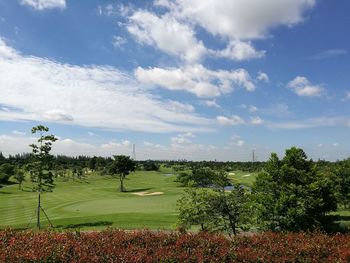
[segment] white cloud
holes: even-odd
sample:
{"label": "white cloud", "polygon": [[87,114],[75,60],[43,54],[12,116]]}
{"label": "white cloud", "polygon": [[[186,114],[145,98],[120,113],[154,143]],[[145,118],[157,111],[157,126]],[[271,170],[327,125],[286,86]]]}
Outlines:
{"label": "white cloud", "polygon": [[287,104],[283,103],[276,103],[269,105],[269,107],[263,109],[259,109],[262,114],[266,114],[266,115],[278,117],[285,118],[285,117],[293,115],[293,113],[289,110],[289,106]]}
{"label": "white cloud", "polygon": [[265,55],[265,51],[259,51],[255,50],[255,49],[250,42],[244,42],[237,40],[230,42],[225,49],[218,51],[215,52],[218,57],[222,57],[227,58],[238,61],[254,59],[263,57]]}
{"label": "white cloud", "polygon": [[66,1],[64,0],[22,0],[19,2],[23,5],[27,5],[32,7],[37,10],[53,9],[56,8],[61,9],[65,9],[66,7]]}
{"label": "white cloud", "polygon": [[27,133],[23,132],[17,130],[13,130],[12,133],[15,135],[17,135],[21,136],[26,134]]}
{"label": "white cloud", "polygon": [[121,47],[127,43],[127,40],[124,38],[120,36],[113,36],[112,43],[112,45],[116,48],[123,48]]}
{"label": "white cloud", "polygon": [[180,68],[152,68],[146,69],[139,67],[136,69],[135,74],[136,78],[142,83],[146,84],[155,85],[171,90],[184,90],[194,94],[199,97],[216,97],[232,91],[236,87],[242,86],[248,91],[254,91],[255,87],[248,72],[244,69],[230,70],[232,71],[219,70],[215,71],[204,68],[202,65],[197,64],[195,65],[187,66]]}
{"label": "white cloud", "polygon": [[113,149],[123,147],[129,147],[131,144],[131,142],[127,140],[123,140],[120,142],[111,141],[109,142],[101,145],[101,147],[104,149]]}
{"label": "white cloud", "polygon": [[202,42],[196,39],[194,30],[189,25],[178,22],[173,16],[166,14],[160,17],[148,11],[138,11],[129,17],[129,22],[127,29],[139,42],[153,46],[153,45],[165,52],[174,55],[178,55],[184,60],[191,62],[198,61],[207,51]]}
{"label": "white cloud", "polygon": [[191,105],[187,103],[181,103],[177,101],[172,101],[171,99],[168,103],[169,110],[176,112],[194,112],[195,110],[195,108]]}
{"label": "white cloud", "polygon": [[221,106],[215,101],[217,100],[205,100],[201,103],[204,105],[209,106],[207,107],[221,108]]}
{"label": "white cloud", "polygon": [[196,137],[190,132],[188,132],[186,133],[178,134],[177,136],[173,137],[170,138],[172,143],[172,146],[188,144],[192,143],[192,138]]}
{"label": "white cloud", "polygon": [[46,59],[30,56],[23,56],[7,45],[0,38],[0,102],[1,106],[0,115],[0,120],[11,121],[25,120],[40,121],[48,121],[66,124],[113,129],[132,130],[152,132],[197,131],[209,130],[212,121],[189,112],[180,112],[169,107],[169,103],[149,93],[151,91],[140,88],[134,78],[112,67],[104,66],[78,66],[60,63]]}
{"label": "white cloud", "polygon": [[264,123],[265,121],[258,116],[254,117],[251,117],[250,119],[250,123],[254,125],[260,125]]}
{"label": "white cloud", "polygon": [[265,125],[269,128],[278,129],[305,129],[321,127],[347,126],[349,125],[350,119],[349,117],[319,117],[315,118],[312,118],[304,120],[295,121],[277,122],[274,123],[270,122]]}
{"label": "white cloud", "polygon": [[199,25],[214,35],[219,35],[233,40],[240,39],[252,39],[266,37],[270,29],[281,25],[292,26],[303,21],[303,15],[306,10],[312,8],[316,1],[312,0],[262,0],[258,1],[254,0],[194,0],[190,1],[184,0],[175,0],[173,1],[158,1],[158,4],[168,8],[175,15],[180,18],[188,20]]}
{"label": "white cloud", "polygon": [[18,57],[18,55],[17,51],[8,45],[7,44],[0,36],[0,57],[7,59],[13,59],[17,57]]}
{"label": "white cloud", "polygon": [[320,85],[312,85],[309,80],[305,77],[301,76],[297,76],[296,78],[291,81],[287,84],[287,87],[297,94],[298,96],[309,97],[318,97],[322,95],[324,90],[323,89]]}
{"label": "white cloud", "polygon": [[[250,40],[267,37],[270,29],[281,25],[292,26],[303,21],[304,12],[314,6],[316,0],[263,0],[259,1],[251,0],[206,0],[208,1],[194,0],[190,1],[184,0],[156,0],[153,4],[164,8],[160,15],[149,11],[140,9],[136,11],[128,12],[124,12],[127,19],[127,29],[140,43],[155,46],[161,50],[169,54],[176,55],[188,62],[195,62],[200,60],[203,55],[212,55],[240,61],[263,57],[265,54],[265,50],[259,51],[254,48]],[[222,42],[226,42],[226,48],[222,50],[215,50],[207,49],[195,33],[200,27],[215,37],[219,36]],[[101,7],[99,13],[103,13]]]}
{"label": "white cloud", "polygon": [[332,144],[332,146],[337,147],[341,144],[338,143],[336,142]]}
{"label": "white cloud", "polygon": [[253,113],[258,111],[258,108],[256,106],[252,105],[241,104],[240,107],[247,110],[249,113]]}
{"label": "white cloud", "polygon": [[267,74],[263,72],[259,71],[258,74],[257,79],[260,81],[268,83],[269,82],[269,78]]}
{"label": "white cloud", "polygon": [[310,59],[319,60],[331,58],[345,55],[349,52],[348,51],[344,49],[330,49],[321,52],[313,56],[309,57]]}
{"label": "white cloud", "polygon": [[233,115],[229,117],[225,116],[218,116],[216,117],[217,121],[220,125],[236,125],[245,124],[245,121],[239,116],[237,115]]}
{"label": "white cloud", "polygon": [[241,136],[237,135],[233,135],[232,137],[231,135],[230,141],[230,145],[234,145],[235,146],[241,147],[245,145],[245,141],[241,139]]}

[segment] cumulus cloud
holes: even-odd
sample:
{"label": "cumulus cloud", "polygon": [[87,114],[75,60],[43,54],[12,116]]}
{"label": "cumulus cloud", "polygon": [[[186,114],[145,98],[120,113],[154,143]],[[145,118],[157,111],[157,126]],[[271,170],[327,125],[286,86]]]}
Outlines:
{"label": "cumulus cloud", "polygon": [[249,113],[253,113],[258,111],[258,108],[256,106],[252,105],[241,104],[240,107],[247,110]]}
{"label": "cumulus cloud", "polygon": [[112,43],[112,45],[116,48],[123,48],[121,47],[127,43],[127,40],[124,38],[120,36],[113,36]]}
{"label": "cumulus cloud", "polygon": [[14,121],[23,120],[46,121],[75,125],[113,129],[132,130],[152,132],[163,132],[208,130],[211,120],[199,116],[193,112],[191,107],[178,103],[177,108],[182,107],[186,110],[175,109],[174,103],[170,107],[168,102],[151,94],[149,90],[145,90],[140,87],[134,77],[122,72],[115,68],[106,66],[80,66],[65,64],[42,58],[22,55],[8,45],[0,37],[0,120]]}
{"label": "cumulus cloud", "polygon": [[202,104],[209,107],[220,108],[222,107],[215,101],[217,100],[205,100],[201,102],[203,103]]}
{"label": "cumulus cloud", "polygon": [[127,29],[139,42],[153,46],[154,46],[167,53],[179,56],[184,60],[191,62],[199,60],[207,51],[202,42],[196,39],[194,30],[188,25],[177,21],[173,16],[166,14],[160,17],[148,11],[138,11],[129,16],[129,22]]}
{"label": "cumulus cloud", "polygon": [[245,141],[241,139],[241,136],[237,135],[233,135],[232,137],[231,135],[230,141],[230,145],[235,145],[233,146],[241,147],[245,145]]}
{"label": "cumulus cloud", "polygon": [[19,2],[23,5],[31,6],[33,8],[40,11],[42,10],[49,9],[54,9],[56,8],[61,9],[65,9],[66,7],[66,1],[64,0],[22,0]]}
{"label": "cumulus cloud", "polygon": [[[94,144],[90,143],[82,142],[78,140],[70,138],[61,138],[53,144],[52,151],[53,154],[63,154],[71,156],[86,155],[106,156],[110,156],[115,154],[119,154],[130,155],[132,152],[132,146],[128,140],[115,141],[99,144]],[[10,135],[0,134],[0,147],[3,153],[7,155],[25,152],[31,152],[29,145],[37,142],[37,138],[33,136],[25,136],[21,133],[22,134],[18,134]]]}
{"label": "cumulus cloud", "polygon": [[253,125],[260,125],[264,123],[265,121],[261,118],[258,116],[254,117],[251,117],[250,119],[250,123]]}
{"label": "cumulus cloud", "polygon": [[111,141],[107,143],[101,145],[102,148],[105,149],[111,149],[123,147],[129,147],[131,144],[131,142],[127,140],[122,140],[121,142]]}
{"label": "cumulus cloud", "polygon": [[248,91],[255,91],[255,86],[248,72],[244,69],[240,69],[228,71],[224,70],[210,70],[198,64],[197,65],[185,66],[181,68],[157,68],[157,67],[146,69],[139,67],[136,69],[135,74],[136,78],[142,83],[152,85],[156,85],[171,90],[184,90],[194,94],[199,97],[216,97],[231,92],[236,87],[243,87]]}
{"label": "cumulus cloud", "polygon": [[318,97],[322,95],[324,90],[323,90],[322,86],[318,85],[314,85],[305,77],[301,76],[297,76],[297,77],[288,83],[287,86],[290,89],[299,96],[306,97]]}
{"label": "cumulus cloud", "polygon": [[267,83],[269,82],[269,77],[266,73],[259,71],[258,74],[257,79],[260,81]]}
{"label": "cumulus cloud", "polygon": [[[153,12],[143,9],[134,10],[123,7],[129,12],[122,12],[127,20],[127,31],[141,43],[154,46],[166,53],[177,56],[188,62],[197,62],[205,55],[212,55],[239,61],[263,57],[266,54],[264,50],[259,51],[255,49],[250,40],[268,37],[270,29],[280,26],[292,26],[303,21],[305,11],[312,8],[315,4],[315,0],[263,0],[259,1],[251,0],[211,0],[207,1],[195,0],[191,1],[183,0],[156,0],[153,4],[158,7],[163,7],[162,12]],[[199,27],[215,37],[219,36],[221,41],[226,42],[226,48],[222,50],[207,49],[197,34]],[[113,5],[108,5],[110,10],[114,10]],[[100,14],[104,13],[100,6]]]}
{"label": "cumulus cloud", "polygon": [[168,103],[168,108],[173,111],[176,112],[194,112],[195,110],[195,108],[191,105],[187,103],[182,103],[177,101],[173,101],[171,99]]}
{"label": "cumulus cloud", "polygon": [[316,0],[262,0],[258,1],[252,0],[209,0],[205,1],[199,0],[194,0],[190,1],[184,0],[176,0],[172,1],[158,1],[158,4],[170,9],[177,17],[185,19],[197,24],[212,34],[227,38],[232,40],[253,39],[266,37],[270,29],[281,25],[292,26],[303,21],[303,16],[306,10],[311,9],[315,4]]}
{"label": "cumulus cloud", "polygon": [[236,115],[233,115],[229,117],[225,116],[217,116],[216,118],[217,122],[221,125],[238,125],[245,124],[245,122],[240,116]]}
{"label": "cumulus cloud", "polygon": [[192,138],[194,138],[195,137],[193,133],[189,132],[185,133],[179,134],[178,135],[170,138],[172,143],[172,146],[177,145],[181,145],[188,144],[192,143]]}
{"label": "cumulus cloud", "polygon": [[250,42],[244,42],[237,40],[230,42],[225,49],[218,51],[216,51],[216,55],[219,57],[229,58],[230,59],[240,61],[244,60],[248,60],[262,57],[265,55],[265,51],[258,51],[254,48]]}

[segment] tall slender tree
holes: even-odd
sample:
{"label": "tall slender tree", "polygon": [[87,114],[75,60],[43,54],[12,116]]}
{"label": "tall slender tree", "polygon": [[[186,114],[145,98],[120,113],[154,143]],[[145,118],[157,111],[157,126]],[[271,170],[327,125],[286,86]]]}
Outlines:
{"label": "tall slender tree", "polygon": [[119,176],[120,182],[120,191],[123,192],[125,191],[124,185],[123,183],[126,176],[131,172],[135,171],[136,167],[136,162],[129,157],[130,156],[120,155],[115,155],[112,163],[110,167],[110,171],[113,177],[114,176]]}
{"label": "tall slender tree", "polygon": [[53,181],[53,173],[51,172],[52,166],[52,161],[53,157],[50,153],[52,147],[52,143],[58,139],[53,135],[49,135],[45,134],[49,131],[49,128],[42,125],[39,125],[31,129],[32,134],[39,134],[36,144],[31,144],[30,146],[32,149],[32,158],[31,162],[28,167],[30,171],[31,175],[31,179],[35,184],[35,189],[38,193],[37,216],[37,226],[40,230],[41,225],[40,222],[40,214],[41,210],[45,213],[41,206],[41,193],[47,191],[51,191],[54,186]]}

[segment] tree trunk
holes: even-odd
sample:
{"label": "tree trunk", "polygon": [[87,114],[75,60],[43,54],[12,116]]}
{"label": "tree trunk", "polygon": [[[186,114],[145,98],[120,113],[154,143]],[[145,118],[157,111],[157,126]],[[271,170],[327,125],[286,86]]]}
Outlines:
{"label": "tree trunk", "polygon": [[38,194],[38,199],[37,214],[37,226],[39,230],[41,226],[40,225],[40,217],[41,201],[41,192],[39,189]]}
{"label": "tree trunk", "polygon": [[120,192],[124,192],[124,190],[123,179],[124,179],[122,175],[120,177]]}

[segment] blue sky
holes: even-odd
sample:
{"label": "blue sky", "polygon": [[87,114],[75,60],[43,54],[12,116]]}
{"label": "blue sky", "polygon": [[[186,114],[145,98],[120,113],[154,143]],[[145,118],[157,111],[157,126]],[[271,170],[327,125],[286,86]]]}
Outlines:
{"label": "blue sky", "polygon": [[135,143],[137,159],[251,160],[253,149],[259,160],[266,160],[271,152],[282,154],[287,147],[294,146],[302,147],[311,158],[333,160],[350,157],[350,59],[350,30],[349,1],[303,0],[191,0],[119,1],[115,0],[95,1],[47,0],[0,0],[0,150],[6,154],[29,151],[28,144],[35,139],[30,133],[31,127],[42,123],[50,127],[50,131],[60,138],[54,149],[55,153],[74,155],[82,154],[93,155],[131,154]]}

